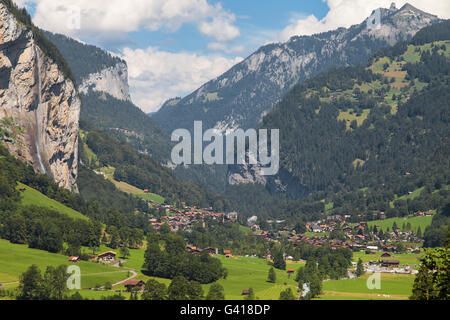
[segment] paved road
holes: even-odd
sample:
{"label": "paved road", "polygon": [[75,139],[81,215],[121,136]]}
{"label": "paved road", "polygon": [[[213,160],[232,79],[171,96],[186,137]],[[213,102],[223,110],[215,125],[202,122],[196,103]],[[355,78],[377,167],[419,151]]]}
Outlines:
{"label": "paved road", "polygon": [[129,272],[128,271],[132,273],[132,276],[124,280],[118,282],[112,285],[113,287],[116,286],[120,285],[126,282],[126,281],[134,279],[137,275],[137,273],[133,270],[128,270],[125,272]]}

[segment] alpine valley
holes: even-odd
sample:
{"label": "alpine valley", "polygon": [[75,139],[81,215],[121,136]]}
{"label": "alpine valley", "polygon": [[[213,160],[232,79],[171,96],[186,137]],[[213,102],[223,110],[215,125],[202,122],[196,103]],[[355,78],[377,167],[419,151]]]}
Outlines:
{"label": "alpine valley", "polygon": [[[407,300],[448,300],[450,192],[450,22],[409,5],[376,9],[382,19],[376,28],[370,27],[373,17],[361,17],[362,24],[310,36],[293,36],[288,42],[267,44],[223,74],[183,98],[169,99],[157,113],[147,114],[131,101],[127,61],[103,49],[35,26],[29,13],[11,0],[0,0],[0,300],[273,300],[346,299]],[[194,121],[202,121],[204,126],[226,134],[238,129],[280,129],[280,172],[275,176],[263,176],[258,165],[175,166],[170,160],[172,130],[183,128],[193,131]],[[67,264],[80,267],[80,285],[69,289]],[[182,312],[212,316],[216,309],[186,304]],[[372,273],[382,274],[383,287],[372,291],[365,286]]]}

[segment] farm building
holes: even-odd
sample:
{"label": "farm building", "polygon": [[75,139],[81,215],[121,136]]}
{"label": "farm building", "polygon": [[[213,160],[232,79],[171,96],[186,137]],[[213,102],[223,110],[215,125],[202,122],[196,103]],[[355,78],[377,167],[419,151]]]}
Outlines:
{"label": "farm building", "polygon": [[132,279],[125,282],[124,285],[127,289],[128,292],[134,291],[137,289],[140,291],[144,290],[145,286],[144,282],[142,280],[138,280]]}
{"label": "farm building", "polygon": [[117,254],[117,253],[112,251],[108,251],[98,255],[97,258],[98,261],[108,262],[115,261]]}
{"label": "farm building", "polygon": [[295,272],[295,269],[288,269],[287,273],[292,274],[296,273]]}
{"label": "farm building", "polygon": [[390,256],[392,255],[387,252],[386,252],[382,254],[381,257],[385,258],[392,257]]}
{"label": "farm building", "polygon": [[242,295],[249,295],[250,293],[250,291],[248,290],[242,290]]}
{"label": "farm building", "polygon": [[70,256],[68,261],[71,262],[75,262],[73,263],[78,262],[80,261],[80,258],[77,256]]}
{"label": "farm building", "polygon": [[384,267],[398,267],[400,263],[398,260],[382,259],[384,260],[380,260],[380,264]]}

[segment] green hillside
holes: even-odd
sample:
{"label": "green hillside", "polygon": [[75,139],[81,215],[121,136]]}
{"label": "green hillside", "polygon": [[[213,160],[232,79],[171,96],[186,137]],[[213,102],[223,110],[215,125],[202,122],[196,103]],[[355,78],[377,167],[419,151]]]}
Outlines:
{"label": "green hillside", "polygon": [[64,214],[70,217],[75,219],[79,219],[88,220],[88,218],[79,212],[68,207],[54,200],[49,198],[38,191],[19,182],[17,189],[25,188],[25,191],[21,192],[23,197],[21,201],[21,205],[33,205],[50,209],[58,212],[59,213]]}
{"label": "green hillside", "polygon": [[371,221],[367,224],[372,227],[375,225],[380,226],[383,231],[386,231],[388,227],[391,231],[394,223],[395,222],[397,226],[401,229],[404,224],[410,223],[412,231],[416,232],[420,226],[423,235],[425,228],[431,225],[432,220],[432,216],[421,216],[417,217],[408,217],[390,218],[385,220],[381,220]]}

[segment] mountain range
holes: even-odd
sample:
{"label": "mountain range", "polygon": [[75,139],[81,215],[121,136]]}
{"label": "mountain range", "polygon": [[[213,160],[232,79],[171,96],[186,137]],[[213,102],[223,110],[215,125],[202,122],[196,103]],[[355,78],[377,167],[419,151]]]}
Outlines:
{"label": "mountain range", "polygon": [[390,9],[379,8],[381,22],[374,28],[369,27],[372,17],[357,25],[311,36],[295,36],[285,43],[275,43],[264,46],[222,75],[210,81],[183,99],[172,99],[165,103],[159,111],[151,117],[169,132],[179,128],[192,129],[195,120],[202,120],[204,128],[215,128],[223,132],[239,128],[245,129],[260,127],[263,118],[292,87],[319,73],[337,66],[350,66],[364,64],[379,49],[413,37],[415,33],[424,27],[439,21],[438,17],[424,12],[406,3],[400,10],[393,5]]}

